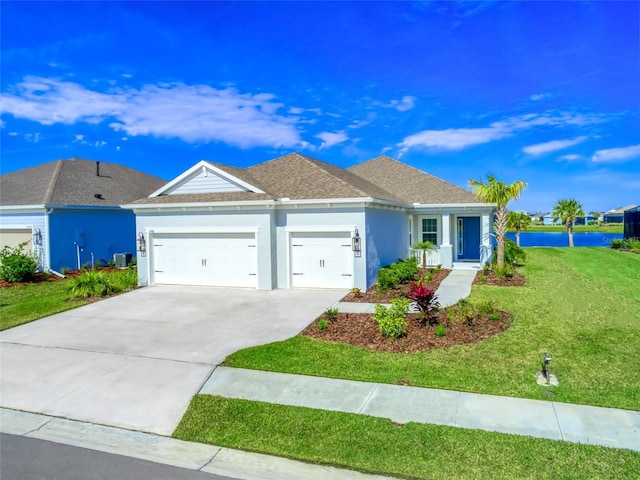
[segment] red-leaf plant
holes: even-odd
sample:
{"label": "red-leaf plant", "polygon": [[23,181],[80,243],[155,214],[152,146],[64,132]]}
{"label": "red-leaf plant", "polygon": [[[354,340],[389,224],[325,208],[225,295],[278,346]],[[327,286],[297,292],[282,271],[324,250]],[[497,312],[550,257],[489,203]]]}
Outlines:
{"label": "red-leaf plant", "polygon": [[421,323],[428,322],[430,325],[434,323],[435,318],[434,314],[440,307],[435,291],[424,286],[421,281],[412,284],[410,291],[406,293],[406,297],[416,302],[417,305],[421,313]]}

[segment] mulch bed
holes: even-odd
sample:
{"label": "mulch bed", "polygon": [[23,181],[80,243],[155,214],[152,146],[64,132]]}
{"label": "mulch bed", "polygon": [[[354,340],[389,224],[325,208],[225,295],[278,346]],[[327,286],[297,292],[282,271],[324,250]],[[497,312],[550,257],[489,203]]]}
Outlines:
{"label": "mulch bed", "polygon": [[[367,303],[390,303],[391,300],[403,297],[411,288],[412,282],[406,282],[399,285],[397,288],[388,290],[380,290],[376,287],[371,288],[365,292],[362,292],[361,297],[356,297],[351,292],[341,299],[342,302]],[[447,276],[451,270],[445,269],[442,269],[432,274],[432,280],[428,281],[423,281],[423,285],[432,290],[436,290],[440,284]],[[428,268],[425,270],[421,268],[418,274],[414,278],[415,283],[423,278],[432,270]]]}
{"label": "mulch bed", "polygon": [[[497,277],[492,270],[486,273],[482,270],[477,272],[477,273],[473,283],[475,285],[509,286],[522,286],[526,285],[526,276],[520,274],[516,272],[512,277]],[[485,277],[484,281],[480,280]]]}
{"label": "mulch bed", "polygon": [[447,318],[446,309],[442,309],[437,315],[437,321],[446,327],[446,335],[439,337],[435,335],[435,326],[422,325],[418,322],[419,314],[408,314],[407,319],[407,332],[405,336],[397,339],[385,337],[380,333],[378,325],[372,318],[372,314],[339,313],[336,320],[328,323],[328,327],[322,331],[316,326],[322,316],[307,327],[301,334],[308,337],[334,342],[345,343],[372,350],[395,353],[414,353],[433,349],[444,348],[456,345],[476,343],[491,337],[504,331],[511,325],[512,315],[507,312],[500,312],[500,319],[493,320],[486,316],[478,316],[473,319],[473,324],[469,327],[464,320],[449,322]]}

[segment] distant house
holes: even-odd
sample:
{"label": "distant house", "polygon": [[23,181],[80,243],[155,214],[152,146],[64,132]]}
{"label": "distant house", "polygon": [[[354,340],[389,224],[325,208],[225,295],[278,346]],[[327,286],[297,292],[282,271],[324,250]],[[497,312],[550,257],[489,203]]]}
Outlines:
{"label": "distant house", "polygon": [[148,195],[165,184],[164,180],[118,164],[78,159],[54,161],[0,176],[0,248],[7,246],[13,247],[26,242],[28,250],[36,254],[41,269],[59,271],[65,267],[74,269],[98,260],[104,264],[113,258],[114,253],[135,253],[135,217],[133,211],[119,206]]}
{"label": "distant house", "polygon": [[607,211],[603,216],[603,223],[624,223],[624,211],[638,207],[634,203],[623,207],[621,207]]}
{"label": "distant house", "polygon": [[560,219],[555,220],[554,222],[552,213],[548,213],[542,216],[544,226],[545,225],[561,225],[562,223]]}
{"label": "distant house", "polygon": [[[590,222],[597,220],[593,215],[587,215],[582,217],[577,217],[573,225],[586,225]],[[553,215],[550,213],[543,215],[543,225],[562,225],[562,221],[558,218],[554,223],[553,219]]]}
{"label": "distant house", "polygon": [[635,238],[640,239],[640,207],[634,207],[624,211],[624,238],[626,239]]}
{"label": "distant house", "polygon": [[452,268],[455,263],[478,267],[491,259],[494,204],[485,204],[469,191],[386,156],[382,156],[346,169],[295,153],[241,169],[203,160],[152,194],[129,205],[136,213],[137,231],[146,238],[146,253],[138,255],[139,284],[179,284],[247,287],[268,290],[276,288],[368,288],[376,282],[379,268],[414,255],[412,247],[417,242],[430,241],[438,248],[427,257],[428,264]]}

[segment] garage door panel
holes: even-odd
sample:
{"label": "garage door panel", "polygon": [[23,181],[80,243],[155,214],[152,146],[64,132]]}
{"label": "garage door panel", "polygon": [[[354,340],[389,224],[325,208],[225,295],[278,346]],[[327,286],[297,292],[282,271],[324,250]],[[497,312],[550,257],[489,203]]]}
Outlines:
{"label": "garage door panel", "polygon": [[154,265],[155,283],[161,283],[218,286],[257,287],[257,245],[254,233],[246,234],[197,234],[193,235],[179,234],[157,235],[154,240]]}
{"label": "garage door panel", "polygon": [[353,256],[349,232],[308,232],[291,234],[290,250],[291,272],[291,287],[296,288],[343,288],[347,289],[353,287]]}

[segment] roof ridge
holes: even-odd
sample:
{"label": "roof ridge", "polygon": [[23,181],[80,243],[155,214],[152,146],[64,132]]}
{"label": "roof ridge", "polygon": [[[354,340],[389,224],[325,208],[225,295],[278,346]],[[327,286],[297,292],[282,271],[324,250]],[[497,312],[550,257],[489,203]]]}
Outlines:
{"label": "roof ridge", "polygon": [[54,191],[61,171],[64,160],[60,159],[56,161],[56,165],[48,187],[46,191],[44,196],[43,203],[46,204],[50,203]]}

